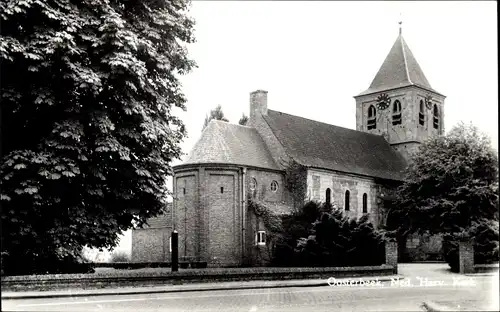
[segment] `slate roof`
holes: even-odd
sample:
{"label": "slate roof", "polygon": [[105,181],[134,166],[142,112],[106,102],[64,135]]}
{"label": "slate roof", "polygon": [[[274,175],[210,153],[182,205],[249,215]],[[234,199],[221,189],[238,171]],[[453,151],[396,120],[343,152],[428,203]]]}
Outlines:
{"label": "slate roof", "polygon": [[277,138],[290,156],[303,165],[311,167],[328,169],[386,179],[397,180],[403,180],[402,172],[406,166],[406,162],[402,156],[394,150],[382,136],[367,133],[336,126],[272,110],[268,110],[268,114],[264,118]]}
{"label": "slate roof", "polygon": [[365,91],[359,94],[358,96],[395,88],[413,85],[419,86],[426,89],[437,93],[431,86],[411,51],[405,41],[401,33],[400,33],[386,58],[372,82],[369,88]]}
{"label": "slate roof", "polygon": [[[164,214],[147,220],[148,225],[144,225],[144,229],[163,228],[172,228],[172,203],[167,203],[167,206],[166,211]],[[142,229],[137,229],[140,230]]]}
{"label": "slate roof", "polygon": [[204,130],[200,138],[193,148],[184,164],[211,163],[226,164],[243,165],[278,170],[280,170],[271,155],[266,145],[255,128],[233,124],[216,120],[212,120]]}

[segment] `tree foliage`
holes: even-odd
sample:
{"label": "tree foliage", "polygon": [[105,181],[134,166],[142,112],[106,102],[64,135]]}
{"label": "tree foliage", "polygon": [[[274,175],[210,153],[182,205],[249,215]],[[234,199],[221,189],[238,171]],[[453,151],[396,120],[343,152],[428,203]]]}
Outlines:
{"label": "tree foliage", "polygon": [[346,216],[333,205],[308,200],[301,209],[290,214],[282,217],[282,235],[276,235],[276,247],[272,265],[281,266],[344,266],[379,265],[384,262],[384,244],[386,240],[382,232],[375,229],[367,214],[358,219],[353,219]]}
{"label": "tree foliage", "polygon": [[406,232],[433,233],[468,233],[474,223],[480,223],[486,220],[498,220],[498,154],[492,149],[489,138],[480,132],[475,126],[461,123],[452,129],[448,135],[444,136],[434,137],[422,144],[418,153],[413,157],[406,174],[406,180],[397,192],[396,206],[400,229]]}
{"label": "tree foliage", "polygon": [[280,162],[284,169],[285,173],[285,184],[286,188],[289,192],[293,208],[300,213],[300,211],[304,205],[306,199],[307,191],[307,168],[303,165],[293,159],[281,159]]}
{"label": "tree foliage", "polygon": [[244,114],[243,114],[239,121],[239,125],[245,125],[243,126],[247,125],[249,118],[249,117]]}
{"label": "tree foliage", "polygon": [[1,28],[0,50],[2,91],[2,163],[0,168],[2,217],[2,258],[13,265],[20,261],[42,264],[42,259],[49,261],[77,255],[84,244],[93,247],[113,247],[119,233],[129,228],[133,219],[139,224],[163,211],[167,194],[166,177],[172,173],[170,162],[181,155],[180,143],[186,133],[184,124],[174,114],[173,109],[184,110],[186,101],[177,77],[189,72],[195,65],[187,56],[186,45],[194,41],[193,22],[186,14],[190,3],[185,0],[163,1],[121,1],[71,0],[51,1],[27,0],[23,1],[4,1],[0,2]]}
{"label": "tree foliage", "polygon": [[322,213],[321,217],[314,222],[308,237],[304,237],[299,239],[296,250],[297,257],[302,265],[325,266],[349,266],[380,265],[384,263],[384,256],[385,248],[383,235],[375,229],[367,213],[358,219],[350,218],[346,216],[339,210],[333,210],[335,211]]}
{"label": "tree foliage", "polygon": [[282,216],[281,220],[283,232],[276,236],[276,244],[275,253],[273,256],[273,265],[280,266],[290,266],[301,265],[299,264],[295,250],[298,242],[301,238],[309,236],[309,232],[313,229],[313,224],[321,215],[323,208],[320,203],[313,201],[308,201],[299,209],[294,209],[291,214]]}
{"label": "tree foliage", "polygon": [[209,122],[213,119],[222,121],[227,122],[229,122],[230,121],[226,118],[225,118],[221,105],[218,105],[216,108],[210,111],[209,115],[206,116],[204,121],[204,125],[203,126],[202,131],[208,126]]}

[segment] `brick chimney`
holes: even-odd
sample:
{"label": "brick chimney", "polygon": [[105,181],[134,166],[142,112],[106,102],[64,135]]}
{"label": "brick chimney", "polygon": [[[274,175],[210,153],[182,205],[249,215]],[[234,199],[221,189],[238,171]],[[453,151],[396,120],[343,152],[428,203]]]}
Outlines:
{"label": "brick chimney", "polygon": [[261,115],[267,115],[267,91],[259,90],[257,90],[250,93],[250,119],[251,121],[255,121],[258,116]]}

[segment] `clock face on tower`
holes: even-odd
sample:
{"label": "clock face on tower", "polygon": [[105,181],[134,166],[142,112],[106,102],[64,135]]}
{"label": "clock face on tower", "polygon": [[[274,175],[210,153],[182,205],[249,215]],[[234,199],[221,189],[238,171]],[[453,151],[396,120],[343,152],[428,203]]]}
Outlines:
{"label": "clock face on tower", "polygon": [[377,98],[377,105],[378,109],[383,110],[388,108],[391,102],[391,101],[388,95],[384,93],[381,93]]}

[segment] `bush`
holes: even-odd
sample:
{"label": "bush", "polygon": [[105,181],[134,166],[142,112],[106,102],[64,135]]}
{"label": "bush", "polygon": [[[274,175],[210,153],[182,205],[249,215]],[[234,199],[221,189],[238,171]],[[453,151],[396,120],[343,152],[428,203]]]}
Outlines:
{"label": "bush", "polygon": [[348,266],[379,265],[385,263],[385,251],[384,240],[380,234],[369,221],[369,216],[365,215],[358,220],[350,219],[337,210],[332,211],[334,207],[316,202],[307,202],[302,210],[295,214],[283,218],[284,233],[276,243],[275,255],[272,265],[281,266]]}
{"label": "bush", "polygon": [[110,261],[113,263],[124,262],[128,262],[130,261],[129,256],[126,252],[120,251],[116,251],[112,253]]}
{"label": "bush", "polygon": [[7,254],[3,260],[2,258],[3,271],[4,269],[3,275],[7,276],[18,275],[28,275],[59,274],[91,273],[95,272],[93,263],[88,263],[79,255],[67,255],[63,257],[57,257],[55,253],[36,257],[27,257],[29,256],[21,257],[18,256],[14,257],[9,257]]}
{"label": "bush", "polygon": [[302,239],[298,245],[296,251],[301,254],[300,259],[304,261],[303,265],[324,266],[357,266],[380,265],[385,262],[385,250],[384,241],[381,235],[377,232],[369,221],[366,214],[358,220],[349,218],[345,216],[339,210],[332,213],[323,213],[320,219],[315,222],[312,230],[308,239]]}
{"label": "bush", "polygon": [[272,261],[272,266],[298,266],[300,263],[297,256],[294,251],[297,246],[298,240],[304,237],[308,237],[309,233],[312,228],[313,224],[321,215],[322,206],[320,203],[313,201],[308,201],[302,208],[302,209],[290,215],[283,216],[281,221],[283,230],[282,234],[277,237],[275,245],[275,250]]}

